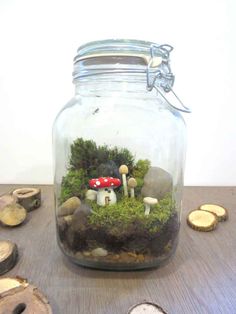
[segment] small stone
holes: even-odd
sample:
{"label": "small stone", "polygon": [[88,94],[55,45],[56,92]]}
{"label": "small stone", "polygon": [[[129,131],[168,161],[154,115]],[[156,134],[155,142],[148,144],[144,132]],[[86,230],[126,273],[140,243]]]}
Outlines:
{"label": "small stone", "polygon": [[76,251],[75,256],[77,259],[82,259],[83,257],[83,256],[81,252],[77,252]]}
{"label": "small stone", "polygon": [[87,200],[96,201],[97,197],[97,191],[90,189],[86,192],[86,196],[85,196]]}
{"label": "small stone", "polygon": [[165,244],[164,251],[167,253],[171,250],[172,246],[172,244],[170,240],[167,244],[166,246]]}
{"label": "small stone", "polygon": [[73,215],[67,215],[69,216],[65,216],[63,217],[66,222],[68,225],[71,224]]}
{"label": "small stone", "polygon": [[80,207],[81,203],[80,199],[77,197],[71,197],[62,204],[58,209],[58,216],[65,216],[72,215],[75,211],[76,209]]}
{"label": "small stone", "polygon": [[137,258],[137,254],[136,254],[132,252],[128,252],[127,254],[132,257]]}
{"label": "small stone", "polygon": [[159,200],[163,198],[166,194],[171,192],[172,191],[173,183],[172,176],[167,172],[161,168],[157,167],[151,167],[148,171],[144,177],[144,184],[142,188],[141,193],[143,197],[150,197],[159,199]]}
{"label": "small stone", "polygon": [[118,260],[120,257],[120,255],[118,254],[116,254],[112,256],[113,261],[114,260]]}
{"label": "small stone", "polygon": [[131,257],[127,252],[121,252],[120,255],[120,259],[118,259],[122,262],[127,263],[131,263],[135,262],[135,259],[132,255]]}
{"label": "small stone", "polygon": [[137,261],[140,262],[144,262],[145,258],[143,254],[138,254],[137,257]]}
{"label": "small stone", "polygon": [[58,229],[59,233],[63,233],[64,235],[64,233],[68,227],[67,221],[63,218],[65,217],[58,217],[57,222]]}
{"label": "small stone", "polygon": [[86,257],[87,257],[91,256],[91,252],[87,251],[84,251],[82,254]]}
{"label": "small stone", "polygon": [[108,251],[102,248],[97,248],[93,250],[92,250],[91,254],[93,255],[91,256],[98,257],[104,257],[108,255]]}

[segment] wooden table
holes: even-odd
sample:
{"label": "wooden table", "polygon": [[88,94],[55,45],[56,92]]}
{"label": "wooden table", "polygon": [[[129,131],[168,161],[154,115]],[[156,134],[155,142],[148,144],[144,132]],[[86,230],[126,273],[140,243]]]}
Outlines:
{"label": "wooden table", "polygon": [[[156,302],[171,314],[185,313],[190,314],[215,314],[219,313],[230,314],[236,314],[236,188],[226,187],[189,187],[185,188],[180,241],[175,257],[169,264],[162,268],[154,270],[130,272],[110,272],[87,269],[71,264],[62,254],[57,246],[53,205],[53,191],[52,186],[41,186],[43,202],[42,207],[30,213],[28,221],[20,227],[12,229],[0,227],[1,239],[8,239],[17,243],[20,255],[17,265],[4,276],[20,276],[26,278],[41,289],[47,295],[55,314],[126,314],[128,309],[134,304],[146,300]],[[219,203],[229,209],[229,221],[220,223],[215,231],[207,233],[194,231],[186,225],[186,213],[191,209],[195,208],[205,202]],[[0,185],[0,195],[19,186]]]}

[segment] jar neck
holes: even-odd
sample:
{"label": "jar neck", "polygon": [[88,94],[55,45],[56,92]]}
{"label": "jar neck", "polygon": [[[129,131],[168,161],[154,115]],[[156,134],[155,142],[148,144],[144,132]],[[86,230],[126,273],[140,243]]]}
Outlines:
{"label": "jar neck", "polygon": [[110,96],[114,93],[119,93],[125,96],[125,94],[139,97],[140,94],[144,94],[150,97],[152,96],[153,92],[148,91],[147,89],[146,74],[141,75],[133,74],[134,75],[120,74],[115,75],[97,75],[80,78],[74,81],[75,87],[75,95],[79,94],[85,96]]}

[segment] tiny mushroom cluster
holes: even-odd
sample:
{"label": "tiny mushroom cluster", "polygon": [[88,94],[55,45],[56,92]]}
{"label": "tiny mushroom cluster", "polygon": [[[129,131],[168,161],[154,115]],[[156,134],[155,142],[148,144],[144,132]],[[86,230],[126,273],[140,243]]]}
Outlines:
{"label": "tiny mushroom cluster", "polygon": [[127,183],[127,180],[126,175],[127,175],[129,171],[127,166],[125,165],[121,165],[119,169],[119,173],[122,175],[122,179],[124,195],[126,197],[128,197],[128,186],[130,190],[130,194],[131,198],[135,198],[134,189],[137,185],[137,182],[135,178],[130,177]]}
{"label": "tiny mushroom cluster", "polygon": [[[115,204],[117,200],[116,195],[113,189],[120,186],[122,184],[121,183],[120,179],[111,177],[99,177],[101,178],[97,178],[89,180],[89,185],[91,188],[95,188],[99,190],[98,191],[96,195],[97,204],[101,206]],[[91,197],[94,201],[94,195],[95,194],[89,193]],[[88,190],[87,193],[88,195]]]}
{"label": "tiny mushroom cluster", "polygon": [[[98,205],[103,206],[114,204],[117,202],[116,194],[113,189],[118,187],[121,185],[121,181],[119,178],[107,177],[100,177],[89,180],[89,184],[90,188],[86,193],[86,199],[93,201],[96,201]],[[135,178],[131,177],[127,180],[126,174],[130,171],[126,165],[121,165],[119,168],[119,173],[121,174],[122,178],[124,196],[127,197],[129,196],[128,187],[130,191],[130,197],[135,199],[135,194],[134,190],[137,186],[137,182]],[[148,197],[144,197],[143,201],[145,206],[145,215],[149,215],[151,206],[155,205],[159,202],[156,198]]]}

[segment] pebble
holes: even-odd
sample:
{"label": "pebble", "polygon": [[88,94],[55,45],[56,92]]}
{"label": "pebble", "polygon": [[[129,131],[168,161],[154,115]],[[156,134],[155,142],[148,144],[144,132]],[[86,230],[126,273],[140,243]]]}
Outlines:
{"label": "pebble", "polygon": [[87,251],[84,251],[82,254],[87,257],[91,255],[91,252]]}
{"label": "pebble", "polygon": [[96,201],[97,197],[97,191],[89,189],[86,193],[86,197],[85,195],[86,199],[93,201]]}
{"label": "pebble", "polygon": [[80,253],[82,252],[76,252],[75,257],[78,259],[82,259],[83,257],[84,256]]}
{"label": "pebble", "polygon": [[145,258],[143,254],[138,254],[137,257],[137,261],[140,262],[144,262]]}
{"label": "pebble", "polygon": [[75,211],[76,209],[80,207],[81,203],[80,199],[77,197],[72,197],[68,199],[58,208],[58,216],[65,216],[72,215]]}
{"label": "pebble", "polygon": [[98,257],[104,257],[108,255],[108,251],[102,248],[97,248],[93,250],[92,250],[91,254],[93,255],[91,256]]}
{"label": "pebble", "polygon": [[120,255],[118,254],[115,255],[111,258],[114,260],[118,260],[120,257]]}
{"label": "pebble", "polygon": [[65,221],[69,224],[73,221],[72,220],[73,215],[67,215],[69,216],[65,216],[63,217]]}
{"label": "pebble", "polygon": [[127,254],[132,257],[136,258],[137,256],[137,254],[130,252],[127,253]]}

